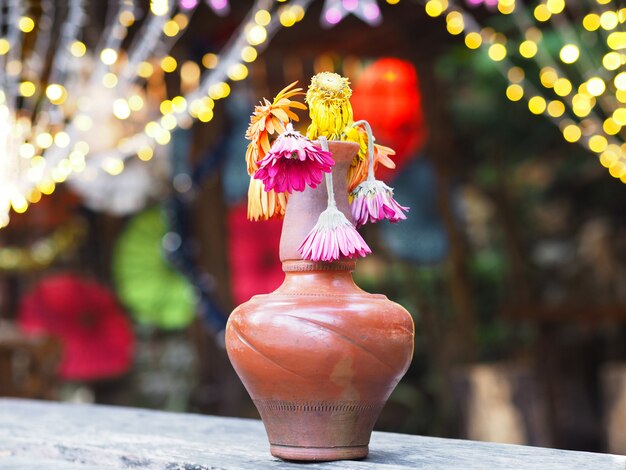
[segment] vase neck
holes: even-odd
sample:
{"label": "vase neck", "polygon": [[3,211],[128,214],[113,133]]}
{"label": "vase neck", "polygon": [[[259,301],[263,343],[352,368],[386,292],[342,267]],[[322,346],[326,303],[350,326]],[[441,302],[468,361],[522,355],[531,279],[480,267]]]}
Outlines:
{"label": "vase neck", "polygon": [[353,260],[344,260],[330,263],[299,260],[283,262],[283,270],[285,274],[285,279],[282,285],[276,290],[274,294],[312,294],[341,295],[364,292],[353,282],[352,273],[357,263]]}
{"label": "vase neck", "polygon": [[[314,189],[307,186],[303,192],[296,192],[290,195],[283,224],[280,245],[280,258],[283,262],[291,260],[302,260],[298,249],[308,234],[315,225],[320,215],[327,207],[327,189],[325,179],[323,179],[321,184]],[[328,141],[329,149],[332,153],[335,163],[332,170],[333,186],[337,207],[348,219],[352,220],[348,199],[347,184],[348,169],[359,148],[357,143],[350,142]]]}

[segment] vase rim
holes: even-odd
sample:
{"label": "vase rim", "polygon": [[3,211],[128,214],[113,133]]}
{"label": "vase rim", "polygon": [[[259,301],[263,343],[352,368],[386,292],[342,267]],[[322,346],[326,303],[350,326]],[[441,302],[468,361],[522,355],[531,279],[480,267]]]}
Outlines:
{"label": "vase rim", "polygon": [[282,264],[282,268],[285,273],[290,272],[300,272],[323,271],[339,271],[350,272],[354,271],[356,264],[356,260],[347,259],[330,262],[317,262],[299,259],[295,259],[293,260],[285,260]]}

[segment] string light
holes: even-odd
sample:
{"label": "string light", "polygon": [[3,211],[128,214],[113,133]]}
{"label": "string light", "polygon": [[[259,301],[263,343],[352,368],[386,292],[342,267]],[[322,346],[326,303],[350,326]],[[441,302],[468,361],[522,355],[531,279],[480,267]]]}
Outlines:
{"label": "string light", "polygon": [[[587,0],[586,12],[579,17],[579,8],[567,8],[573,0],[541,0],[532,7],[532,17],[518,12],[513,0],[498,0],[495,4],[500,15],[509,15],[520,34],[517,36],[510,28],[503,32],[479,26],[474,17],[452,0],[427,0],[424,7],[427,15],[434,18],[445,15],[447,31],[454,36],[463,32],[465,45],[470,49],[484,49],[486,54],[508,80],[505,96],[512,101],[527,99],[530,113],[546,116],[558,125],[566,141],[579,144],[598,156],[602,165],[606,167],[611,175],[626,183],[626,147],[623,130],[626,122],[626,72],[622,71],[626,61],[626,32],[618,30],[619,25],[626,22],[626,9],[613,9],[611,0]],[[556,52],[544,42],[542,30],[548,29],[560,39],[560,45]],[[597,37],[577,35],[574,22],[579,22],[586,33],[595,33]],[[602,68],[598,69],[594,57],[601,59]],[[517,70],[528,70],[527,75]]]}
{"label": "string light", "polygon": [[[264,0],[256,0],[233,40],[220,54],[208,53],[202,59],[202,68],[192,61],[178,62],[177,57],[167,54],[165,38],[177,37],[185,29],[198,2],[180,0],[177,13],[175,2],[166,0],[151,0],[149,14],[137,20],[131,1],[115,3],[116,15],[109,15],[103,30],[106,34],[98,43],[100,47],[96,52],[81,40],[86,17],[84,0],[68,0],[67,13],[55,46],[57,55],[49,72],[43,69],[43,60],[21,61],[22,37],[9,36],[0,38],[0,56],[8,56],[4,63],[5,75],[15,77],[15,86],[0,88],[0,152],[10,148],[21,149],[14,152],[20,163],[15,167],[13,157],[0,159],[0,228],[9,223],[9,210],[25,211],[44,195],[53,194],[57,186],[73,174],[94,166],[116,176],[125,170],[124,160],[134,155],[145,162],[153,159],[153,145],[168,145],[175,127],[189,127],[192,117],[207,123],[214,118],[214,101],[227,98],[232,92],[227,80],[244,80],[249,73],[248,64],[254,62],[271,37],[281,27],[291,26],[302,20],[311,0],[293,0],[288,4],[273,4]],[[90,147],[84,139],[92,139],[94,125],[110,125],[110,118],[122,121],[140,119],[133,114],[155,105],[147,101],[143,88],[163,84],[163,73],[180,73],[180,95],[155,103],[162,116],[147,123],[142,133],[123,137],[87,159]],[[49,44],[39,38],[46,29],[36,23],[47,21],[45,11],[35,19],[23,15],[17,25],[22,33],[36,35],[32,55],[43,58]],[[30,118],[27,112],[17,118],[12,92],[31,100],[34,112]],[[229,6],[227,0],[214,0],[209,5],[218,13],[227,14]],[[127,29],[134,25],[137,29],[136,36],[143,39],[126,45]],[[370,8],[366,13],[371,16],[376,12]],[[109,91],[94,91],[100,86]],[[122,126],[123,132],[134,126]]]}

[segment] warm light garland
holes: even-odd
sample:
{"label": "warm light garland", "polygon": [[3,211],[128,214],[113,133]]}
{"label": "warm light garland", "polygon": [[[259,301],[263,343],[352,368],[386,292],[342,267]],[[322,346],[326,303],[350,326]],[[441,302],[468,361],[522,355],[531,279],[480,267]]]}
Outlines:
{"label": "warm light garland", "polygon": [[[57,185],[72,175],[81,173],[88,167],[95,167],[116,176],[124,170],[124,160],[135,155],[145,161],[152,159],[154,145],[168,145],[175,127],[189,127],[195,118],[205,123],[212,120],[214,101],[228,97],[230,90],[228,82],[246,79],[249,65],[279,28],[292,26],[302,19],[311,0],[293,0],[287,3],[270,0],[257,0],[239,29],[220,54],[206,53],[201,65],[191,61],[180,62],[167,52],[188,25],[198,1],[150,0],[149,11],[142,12],[133,0],[110,2],[106,22],[97,46],[88,46],[82,39],[87,0],[69,0],[65,18],[59,18],[53,0],[42,0],[40,11],[32,13],[24,1],[9,0],[5,16],[0,16],[0,64],[0,168],[0,228],[8,225],[10,209],[22,214],[42,194],[51,194]],[[181,74],[181,93],[156,103],[151,102],[150,86],[164,89],[163,76],[172,73]],[[229,3],[223,0],[207,2],[219,14],[228,13]],[[121,47],[132,25],[136,30],[128,47]],[[50,65],[46,62],[50,51],[55,51]],[[102,146],[108,132],[111,141]],[[27,35],[35,35],[33,42]]]}
{"label": "warm light garland", "polygon": [[[542,0],[535,3],[531,14],[520,0],[495,0],[491,2],[499,14],[510,18],[510,31],[497,31],[490,27],[481,27],[467,8],[451,0],[428,0],[425,5],[426,13],[432,17],[445,17],[447,31],[452,35],[464,35],[465,45],[472,50],[482,48],[510,82],[505,95],[512,101],[526,99],[531,113],[546,116],[558,125],[566,141],[579,144],[599,156],[600,163],[607,168],[612,176],[626,183],[626,72],[626,34],[623,30],[626,22],[626,8],[620,7],[612,0],[589,0],[577,2],[561,0]],[[558,44],[558,50],[553,50],[547,41],[553,35]],[[468,4],[479,5],[482,1],[472,0]]]}
{"label": "warm light garland", "polygon": [[80,244],[86,233],[86,227],[84,222],[80,219],[76,219],[58,228],[50,235],[40,239],[26,247],[10,246],[4,246],[0,248],[0,271],[7,272],[19,272],[32,271],[46,268],[59,258],[76,249]]}

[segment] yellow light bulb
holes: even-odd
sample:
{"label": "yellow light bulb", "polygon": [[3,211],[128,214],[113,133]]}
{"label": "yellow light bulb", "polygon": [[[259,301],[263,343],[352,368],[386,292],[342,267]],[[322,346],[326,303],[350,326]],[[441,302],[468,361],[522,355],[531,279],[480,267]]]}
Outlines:
{"label": "yellow light bulb", "polygon": [[562,12],[564,10],[565,6],[565,1],[563,0],[548,0],[546,4],[546,5],[548,9],[551,14],[558,14]]}
{"label": "yellow light bulb", "polygon": [[560,78],[555,81],[554,86],[554,90],[557,95],[564,97],[570,94],[572,90],[572,84],[568,79],[564,78]]}
{"label": "yellow light bulb", "polygon": [[129,106],[132,111],[138,111],[142,109],[144,105],[144,102],[140,95],[132,95],[128,100],[128,102]]}
{"label": "yellow light bulb", "polygon": [[100,59],[103,63],[107,65],[111,65],[115,63],[117,60],[118,56],[117,51],[111,48],[106,48],[101,51],[100,55]]}
{"label": "yellow light bulb", "polygon": [[607,139],[601,135],[593,135],[589,140],[588,145],[591,150],[596,153],[600,153],[604,151],[607,147],[608,143]]}
{"label": "yellow light bulb", "polygon": [[617,161],[610,166],[609,171],[610,175],[616,178],[620,178],[621,179],[626,173],[626,163],[625,165],[623,161]]}
{"label": "yellow light bulb", "polygon": [[86,52],[86,46],[83,42],[79,41],[74,41],[70,46],[70,52],[73,56],[78,57],[82,57]]}
{"label": "yellow light bulb", "polygon": [[555,69],[551,67],[543,67],[540,72],[540,80],[543,86],[547,88],[552,88],[555,84],[558,79],[558,75]]}
{"label": "yellow light bulb", "polygon": [[269,11],[262,9],[257,11],[254,18],[256,23],[262,26],[266,26],[270,23],[271,19],[271,15],[270,15]]}
{"label": "yellow light bulb", "polygon": [[113,88],[117,85],[118,81],[118,80],[117,76],[113,73],[111,72],[107,72],[109,73],[104,74],[102,78],[102,82],[105,87],[109,88]]}
{"label": "yellow light bulb", "polygon": [[618,69],[621,65],[621,55],[616,52],[610,52],[603,56],[602,62],[605,69],[610,70],[614,70]]}
{"label": "yellow light bulb", "polygon": [[520,44],[519,49],[520,54],[525,58],[531,58],[536,55],[538,50],[537,43],[531,40],[525,40]]}
{"label": "yellow light bulb", "polygon": [[249,29],[247,33],[246,38],[249,43],[254,46],[262,44],[267,38],[267,32],[264,26],[258,25],[254,25]]}
{"label": "yellow light bulb", "polygon": [[449,33],[453,35],[457,35],[462,33],[465,27],[463,15],[456,11],[451,11],[446,17],[446,26]]}
{"label": "yellow light bulb", "polygon": [[36,144],[42,149],[46,149],[50,147],[53,143],[53,139],[50,133],[46,132],[45,132],[38,135],[35,140]]}
{"label": "yellow light bulb", "polygon": [[18,22],[18,26],[21,31],[25,33],[27,33],[31,32],[34,28],[35,24],[33,20],[29,17],[21,17]]}
{"label": "yellow light bulb", "polygon": [[611,32],[607,38],[607,44],[611,49],[616,50],[626,49],[626,32]]}
{"label": "yellow light bulb", "polygon": [[19,91],[20,95],[26,97],[30,97],[34,95],[36,90],[35,86],[32,82],[28,81],[24,81],[26,82],[21,82],[19,86]]}
{"label": "yellow light bulb", "polygon": [[148,161],[152,159],[153,155],[153,150],[151,147],[147,146],[143,146],[138,149],[137,154],[139,158],[143,161]]}
{"label": "yellow light bulb", "polygon": [[125,10],[120,13],[120,14],[118,18],[119,23],[124,26],[126,27],[130,27],[135,21],[135,17],[133,12],[129,10]]}
{"label": "yellow light bulb", "polygon": [[428,16],[437,17],[441,15],[445,10],[443,2],[439,0],[429,0],[425,6],[425,10]]}
{"label": "yellow light bulb", "polygon": [[162,101],[159,107],[161,114],[165,115],[173,112],[173,105],[171,101],[172,100],[167,100]]}
{"label": "yellow light bulb", "polygon": [[476,49],[480,47],[482,43],[482,38],[480,34],[476,32],[471,32],[467,34],[465,38],[465,42],[466,46],[470,49]]}
{"label": "yellow light bulb", "polygon": [[548,8],[545,4],[539,4],[534,10],[534,15],[538,22],[545,22],[549,20],[551,16],[551,14]]}
{"label": "yellow light bulb", "polygon": [[614,111],[612,117],[615,121],[615,122],[621,126],[626,126],[626,108],[621,107],[623,108],[619,108]]}
{"label": "yellow light bulb", "polygon": [[503,60],[506,58],[507,52],[506,47],[502,44],[498,43],[494,43],[489,47],[488,52],[489,57],[494,61],[498,62]]}
{"label": "yellow light bulb", "polygon": [[616,29],[615,28],[619,23],[619,19],[617,14],[613,11],[604,11],[600,16],[600,25],[603,29],[608,30]]}
{"label": "yellow light bulb", "polygon": [[118,98],[113,103],[113,113],[115,117],[121,120],[127,119],[131,114],[131,110],[129,106],[127,101],[121,98]]}
{"label": "yellow light bulb", "polygon": [[598,29],[600,26],[600,16],[594,13],[591,13],[586,15],[583,19],[583,26],[586,30],[590,31],[594,31]]}
{"label": "yellow light bulb", "polygon": [[108,173],[112,175],[118,175],[122,173],[124,169],[124,161],[118,158],[109,157],[104,160],[102,165],[104,170]]}
{"label": "yellow light bulb", "polygon": [[70,137],[66,132],[63,131],[57,132],[54,137],[54,142],[57,147],[61,148],[65,148],[69,145],[71,141]]}
{"label": "yellow light bulb", "polygon": [[49,84],[46,89],[46,95],[50,101],[54,104],[62,104],[65,100],[67,95],[66,91],[64,87],[58,84]]}
{"label": "yellow light bulb", "polygon": [[529,110],[534,114],[538,115],[543,113],[546,108],[546,102],[544,98],[539,96],[534,96],[530,98],[528,104]]}
{"label": "yellow light bulb", "polygon": [[169,9],[168,0],[151,0],[150,3],[150,8],[152,12],[155,16],[163,16],[168,13]]}
{"label": "yellow light bulb", "polygon": [[148,62],[141,62],[140,64],[139,62],[137,69],[137,73],[140,77],[144,78],[148,78],[153,74],[154,70],[152,65]]}
{"label": "yellow light bulb", "polygon": [[251,46],[247,46],[242,49],[241,53],[241,57],[244,61],[249,63],[254,61],[255,60],[256,60],[258,54],[255,48]]}
{"label": "yellow light bulb", "polygon": [[10,42],[5,38],[0,38],[0,55],[5,55],[10,49]]}
{"label": "yellow light bulb", "polygon": [[177,35],[180,31],[180,27],[176,21],[172,20],[168,20],[163,26],[163,31],[165,35],[169,37],[173,37]]}
{"label": "yellow light bulb", "polygon": [[[599,96],[603,94],[606,89],[606,85],[602,79],[598,77],[593,77],[587,81],[587,89],[589,93],[593,96]],[[626,73],[625,76],[626,78]]]}
{"label": "yellow light bulb", "polygon": [[621,131],[622,125],[618,124],[611,116],[604,121],[603,125],[603,129],[606,134],[610,135],[614,135],[618,134]]}
{"label": "yellow light bulb", "polygon": [[177,96],[171,99],[174,110],[175,112],[180,113],[184,112],[187,108],[187,103],[186,99],[182,96]]}
{"label": "yellow light bulb", "polygon": [[213,53],[208,53],[203,56],[202,61],[203,66],[208,69],[211,69],[217,66],[219,59],[217,55]]}
{"label": "yellow light bulb", "polygon": [[626,90],[626,72],[622,72],[617,75],[616,75],[614,79],[614,83],[617,89],[622,91]]}
{"label": "yellow light bulb", "polygon": [[242,64],[235,64],[228,68],[227,74],[230,79],[234,81],[242,80],[246,78],[248,74],[248,70],[246,66]]}
{"label": "yellow light bulb", "polygon": [[573,143],[578,141],[582,137],[582,133],[579,127],[574,124],[570,124],[563,129],[563,135],[566,141]]}
{"label": "yellow light bulb", "polygon": [[170,73],[175,71],[177,67],[177,63],[176,59],[171,56],[165,56],[161,61],[161,67],[165,73]]}
{"label": "yellow light bulb", "polygon": [[507,98],[512,101],[517,101],[521,100],[524,94],[524,90],[523,89],[520,85],[516,84],[512,84],[507,87],[506,94]]}
{"label": "yellow light bulb", "polygon": [[562,62],[567,64],[571,64],[577,61],[580,55],[580,50],[576,45],[570,44],[566,44],[561,50],[559,55]]}
{"label": "yellow light bulb", "polygon": [[560,117],[564,114],[565,110],[565,106],[562,102],[557,100],[553,100],[548,104],[547,109],[548,114],[553,117]]}

